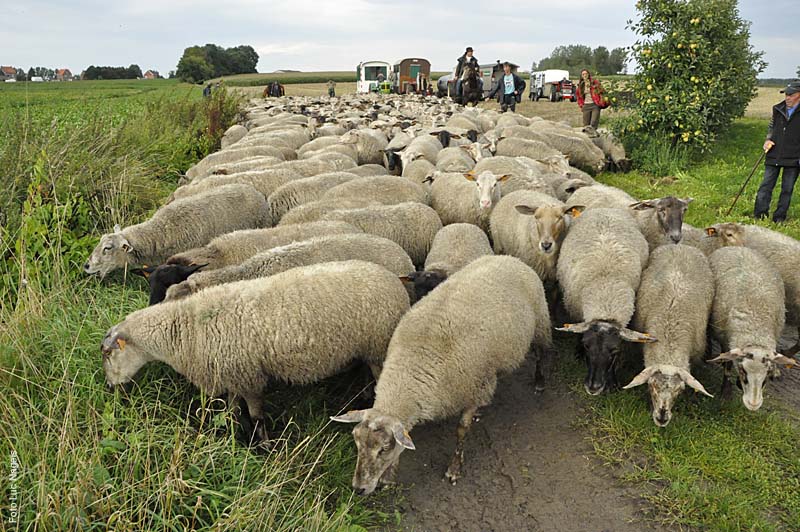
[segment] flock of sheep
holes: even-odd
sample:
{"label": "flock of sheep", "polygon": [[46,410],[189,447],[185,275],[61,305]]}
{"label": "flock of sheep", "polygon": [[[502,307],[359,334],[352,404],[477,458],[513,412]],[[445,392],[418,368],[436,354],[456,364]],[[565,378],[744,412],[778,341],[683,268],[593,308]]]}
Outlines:
{"label": "flock of sheep", "polygon": [[148,361],[163,361],[209,394],[244,399],[258,437],[267,438],[261,399],[268,382],[311,383],[335,374],[355,361],[367,362],[377,382],[373,407],[332,418],[353,424],[358,457],[353,486],[361,495],[393,480],[401,451],[415,448],[409,432],[421,422],[459,415],[457,448],[445,476],[454,483],[462,473],[464,438],[478,409],[491,401],[499,374],[517,369],[528,355],[535,365],[534,388],[542,391],[548,362],[553,355],[551,315],[566,312],[572,321],[557,329],[582,335],[577,347],[588,368],[584,389],[592,395],[616,388],[616,369],[623,342],[643,343],[643,369],[625,388],[648,384],[655,424],[669,424],[676,399],[686,385],[709,396],[690,368],[708,352],[707,330],[719,340],[724,352],[712,360],[724,364],[723,396],[731,393],[729,374],[738,378],[746,408],[759,409],[765,380],[796,361],[775,351],[784,323],[800,325],[800,242],[765,228],[727,223],[699,230],[682,222],[691,199],[669,197],[641,201],[590,177],[605,168],[627,169],[628,162],[619,143],[608,132],[585,131],[547,120],[460,106],[430,97],[368,95],[251,101],[243,123],[227,130],[221,149],[187,170],[185,182],[148,221],[103,235],[83,269],[104,276],[115,269],[129,269],[149,278],[151,304],[110,329],[102,342],[103,366],[109,386],[127,383]]}

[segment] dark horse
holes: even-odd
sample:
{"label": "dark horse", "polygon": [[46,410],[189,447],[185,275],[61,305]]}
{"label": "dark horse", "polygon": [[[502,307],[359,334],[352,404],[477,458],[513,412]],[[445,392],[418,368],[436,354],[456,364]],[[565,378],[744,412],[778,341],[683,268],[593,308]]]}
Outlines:
{"label": "dark horse", "polygon": [[465,69],[466,74],[465,78],[462,82],[462,88],[461,103],[466,106],[467,104],[472,103],[474,108],[483,98],[483,92],[482,81],[478,75],[478,69],[467,65]]}

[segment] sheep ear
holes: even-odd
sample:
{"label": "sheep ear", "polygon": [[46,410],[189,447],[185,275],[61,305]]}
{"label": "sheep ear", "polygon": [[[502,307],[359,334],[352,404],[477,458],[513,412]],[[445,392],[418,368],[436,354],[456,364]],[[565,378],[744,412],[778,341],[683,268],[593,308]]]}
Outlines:
{"label": "sheep ear", "polygon": [[429,135],[434,136],[438,136],[439,134],[439,132],[430,132]]}
{"label": "sheep ear", "polygon": [[622,339],[630,342],[641,343],[653,343],[657,341],[657,339],[651,335],[647,333],[643,333],[626,328],[620,328],[619,334]]}
{"label": "sheep ear", "polygon": [[773,353],[774,357],[772,359],[774,363],[783,365],[787,368],[791,368],[800,366],[796,359],[788,357],[784,355],[775,352]]}
{"label": "sheep ear", "polygon": [[121,232],[121,227],[119,224],[115,224],[113,228],[113,232],[116,233]]}
{"label": "sheep ear", "polygon": [[517,212],[523,215],[534,215],[536,210],[536,209],[526,205],[516,205],[515,208]]}
{"label": "sheep ear", "polygon": [[449,136],[453,139],[461,139],[461,135],[453,134],[452,134]]}
{"label": "sheep ear", "polygon": [[586,332],[590,327],[590,322],[581,322],[583,323],[571,324],[565,324],[560,328],[556,328],[556,330],[565,332],[569,332],[579,334]]}
{"label": "sheep ear", "polygon": [[655,206],[655,202],[652,200],[647,200],[638,202],[629,205],[629,208],[633,210],[644,210],[656,207]]}
{"label": "sheep ear", "polygon": [[156,266],[143,265],[141,268],[134,268],[128,271],[134,274],[142,276],[146,279],[156,270]]}
{"label": "sheep ear", "polygon": [[134,249],[132,245],[130,244],[128,240],[123,237],[120,246],[123,251],[127,253],[130,253]]}
{"label": "sheep ear", "polygon": [[510,174],[504,174],[498,177],[497,176],[497,181],[500,182],[506,181],[508,179],[513,175]]}
{"label": "sheep ear", "polygon": [[651,376],[659,370],[656,365],[647,367],[637,375],[633,379],[630,383],[623,387],[623,389],[630,389],[641,385],[647,383]]}
{"label": "sheep ear", "polygon": [[579,217],[585,209],[585,206],[581,205],[577,205],[573,206],[564,206],[564,214],[569,215],[574,218]]}
{"label": "sheep ear", "polygon": [[431,175],[427,175],[423,181],[423,183],[433,183],[434,181],[434,177],[431,173]]}
{"label": "sheep ear", "polygon": [[365,410],[351,410],[344,414],[337,416],[331,416],[330,420],[338,422],[347,423],[359,423],[364,419]]}
{"label": "sheep ear", "polygon": [[694,198],[690,197],[685,197],[687,198],[683,198],[680,200],[687,204],[692,203],[690,202],[694,201]]}
{"label": "sheep ear", "polygon": [[475,181],[475,177],[474,172],[471,171],[463,174],[466,179],[471,181]]}
{"label": "sheep ear", "polygon": [[704,231],[708,237],[715,237],[719,236],[719,234],[716,228],[712,226],[704,229]]}
{"label": "sheep ear", "polygon": [[116,341],[115,341],[120,351],[122,351],[125,349],[127,341],[123,338],[121,337],[117,337]]}
{"label": "sheep ear", "polygon": [[198,264],[200,265],[195,264],[191,265],[186,271],[186,273],[190,275],[196,272],[209,265],[209,263],[204,263],[206,264]]}
{"label": "sheep ear", "polygon": [[744,356],[744,353],[738,348],[729,351],[721,354],[713,359],[709,359],[708,362],[721,362],[734,361]]}
{"label": "sheep ear", "polygon": [[396,422],[394,426],[392,431],[394,436],[397,443],[406,449],[415,450],[415,446],[408,433],[400,422]]}
{"label": "sheep ear", "polygon": [[406,275],[405,276],[401,276],[397,278],[402,282],[405,283],[413,282],[413,280],[410,276]]}
{"label": "sheep ear", "polygon": [[707,392],[703,385],[692,376],[688,371],[681,369],[678,374],[685,383],[690,387],[696,391],[704,394],[709,397],[713,397],[713,395]]}

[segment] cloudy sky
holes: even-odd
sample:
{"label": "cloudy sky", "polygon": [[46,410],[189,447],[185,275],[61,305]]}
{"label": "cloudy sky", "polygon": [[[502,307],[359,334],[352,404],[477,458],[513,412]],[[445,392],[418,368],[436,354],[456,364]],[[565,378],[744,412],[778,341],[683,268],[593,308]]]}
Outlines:
{"label": "cloudy sky", "polygon": [[[140,65],[142,70],[155,69],[164,74],[174,69],[185,47],[212,42],[226,47],[250,43],[260,55],[259,72],[268,72],[284,68],[308,71],[323,70],[352,70],[360,60],[377,59],[391,61],[403,57],[421,56],[431,60],[434,70],[450,70],[466,45],[472,45],[480,61],[509,60],[529,68],[532,61],[546,57],[556,45],[567,44],[614,47],[631,45],[635,36],[625,28],[627,20],[635,17],[634,0],[571,0],[563,2],[448,0],[444,1],[340,0],[328,1],[292,0],[273,2],[261,0],[1,0],[0,18],[4,23],[0,35],[0,64],[27,68],[31,66],[68,67],[76,74],[89,65]],[[793,77],[800,62],[796,41],[797,0],[775,0],[766,7],[758,0],[741,0],[741,15],[752,22],[752,45],[764,52],[769,65],[763,77]]]}

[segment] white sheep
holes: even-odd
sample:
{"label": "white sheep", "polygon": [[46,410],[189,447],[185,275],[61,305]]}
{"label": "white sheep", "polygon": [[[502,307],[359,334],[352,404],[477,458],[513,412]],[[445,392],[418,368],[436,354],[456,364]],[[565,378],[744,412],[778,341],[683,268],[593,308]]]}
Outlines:
{"label": "white sheep", "polygon": [[226,185],[201,194],[173,202],[161,208],[147,221],[121,229],[118,225],[114,227],[114,232],[103,235],[84,266],[84,272],[88,274],[98,274],[102,277],[119,268],[125,268],[129,265],[160,264],[171,255],[206,244],[215,237],[237,230],[263,227],[268,223],[269,213],[265,197],[250,185]]}
{"label": "white sheep", "polygon": [[374,176],[354,179],[338,185],[324,192],[321,199],[328,200],[364,199],[387,205],[408,202],[429,203],[428,194],[424,187],[407,179],[401,179],[394,176]]}
{"label": "white sheep", "polygon": [[248,130],[243,126],[239,124],[236,124],[229,127],[223,134],[221,141],[221,147],[223,150],[234,144],[241,139],[247,134]]}
{"label": "white sheep", "polygon": [[388,144],[388,140],[385,134],[380,131],[368,129],[354,129],[343,135],[340,139],[341,143],[355,146],[357,151],[357,160],[358,164],[368,164],[372,163],[379,164],[383,162],[384,151]]}
{"label": "white sheep", "polygon": [[[269,276],[296,267],[326,262],[353,260],[361,260],[381,265],[398,276],[404,276],[414,271],[413,263],[404,250],[397,244],[387,239],[375,235],[360,233],[331,234],[272,248],[249,257],[241,263],[214,270],[197,272],[184,281],[169,288],[167,292],[167,300],[179,299],[212,286],[249,279]],[[338,222],[319,222],[328,224]]]}
{"label": "white sheep", "polygon": [[497,144],[496,155],[503,156],[517,157],[522,156],[535,160],[542,160],[550,157],[562,155],[559,151],[551,147],[545,143],[537,140],[530,140],[522,138],[510,137],[499,140]]}
{"label": "white sheep", "polygon": [[266,169],[259,171],[250,171],[226,175],[216,175],[183,185],[174,190],[168,198],[167,203],[180,199],[191,197],[226,185],[238,184],[249,185],[256,189],[266,198],[281,186],[291,180],[291,173],[281,170]]}
{"label": "white sheep", "polygon": [[703,394],[711,396],[697,379],[691,375],[691,362],[702,361],[706,348],[706,331],[714,295],[713,277],[707,258],[698,250],[689,246],[679,244],[661,246],[651,253],[648,266],[644,271],[637,295],[635,325],[637,329],[645,330],[657,337],[659,342],[644,345],[644,370],[623,388],[627,389],[647,383],[652,403],[652,418],[657,426],[665,427],[672,419],[672,407],[686,385]]}
{"label": "white sheep", "polygon": [[429,188],[427,179],[432,176],[435,170],[434,164],[427,160],[421,158],[411,162],[407,165],[403,166],[402,171],[402,177],[410,180],[415,183],[416,183]]}
{"label": "white sheep", "polygon": [[413,161],[421,158],[425,159],[435,165],[439,153],[443,148],[441,144],[437,138],[427,135],[422,135],[414,138],[405,149],[399,152],[403,169]]}
{"label": "white sheep", "polygon": [[456,173],[443,173],[437,172],[432,176],[431,195],[431,205],[436,211],[444,225],[455,223],[470,223],[478,226],[487,233],[490,231],[490,217],[493,209],[501,199],[503,184],[511,176],[507,175],[497,175],[485,170],[478,174],[471,172],[462,174]]}
{"label": "white sheep", "polygon": [[297,206],[313,201],[319,200],[326,191],[333,187],[358,178],[356,174],[349,172],[329,172],[313,176],[289,181],[275,189],[267,198],[270,211],[271,226],[277,224],[288,211]]}
{"label": "white sheep", "polygon": [[653,336],[626,328],[634,313],[636,292],[639,286],[642,272],[648,261],[648,245],[631,214],[625,210],[597,208],[585,211],[574,222],[563,241],[557,267],[557,275],[565,307],[572,319],[581,320],[576,324],[565,324],[562,330],[583,335],[588,374],[583,384],[588,394],[597,395],[616,385],[615,366],[621,340],[645,343],[655,341]]}
{"label": "white sheep", "polygon": [[[747,409],[754,411],[761,407],[763,400],[762,390],[767,377],[776,375],[778,365],[795,366],[795,361],[775,351],[785,322],[785,298],[784,285],[778,272],[772,264],[758,252],[746,247],[723,247],[712,253],[709,258],[715,285],[715,295],[712,309],[711,322],[715,336],[719,339],[724,352],[711,360],[735,367],[743,390],[742,401]],[[730,396],[731,391],[726,368],[721,396],[725,398]]]}
{"label": "white sheep", "polygon": [[598,208],[613,208],[628,211],[629,206],[638,202],[635,198],[618,188],[606,185],[598,184],[588,186],[579,188],[572,193],[566,203],[569,205],[582,205],[588,210]]}
{"label": "white sheep", "polygon": [[186,171],[186,177],[192,179],[210,174],[212,168],[219,165],[233,163],[254,157],[267,156],[274,157],[281,160],[286,160],[282,151],[270,146],[250,146],[248,147],[233,147],[210,154]]}
{"label": "white sheep", "polygon": [[[409,311],[400,322],[392,338],[382,372],[376,386],[374,407],[333,417],[334,421],[359,423],[352,432],[357,443],[358,458],[352,484],[357,493],[364,495],[373,492],[379,482],[386,484],[393,482],[401,451],[416,448],[409,433],[417,424],[460,415],[456,449],[445,476],[453,485],[462,476],[464,440],[478,409],[490,403],[497,385],[497,376],[515,370],[532,350],[541,355],[551,350],[550,320],[541,282],[533,271],[516,258],[490,256],[477,259],[451,277]],[[496,323],[499,316],[514,317],[501,323]],[[537,386],[543,384],[537,377]]]}
{"label": "white sheep", "polygon": [[459,146],[454,147],[448,147],[443,149],[438,153],[436,163],[436,169],[442,172],[467,172],[474,167],[475,162],[465,150]]}
{"label": "white sheep", "polygon": [[639,226],[649,245],[651,251],[664,244],[676,244],[681,242],[682,236],[683,220],[687,209],[693,198],[678,199],[672,196],[667,196],[662,198],[641,201],[629,205]]}
{"label": "white sheep", "polygon": [[151,306],[133,313],[108,331],[102,343],[103,366],[107,382],[110,386],[128,383],[145,364],[154,360],[168,364],[207,394],[217,396],[225,393],[245,399],[251,418],[261,424],[259,435],[265,436],[262,394],[268,383],[275,379],[297,384],[311,383],[335,374],[355,360],[365,360],[378,373],[394,329],[409,306],[408,296],[397,276],[378,265],[361,261],[327,263],[293,269],[270,277],[216,286],[188,299]]}

